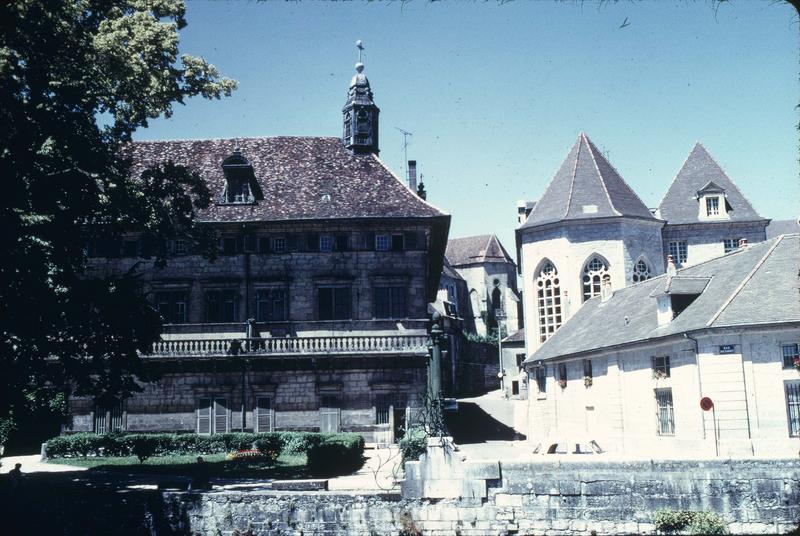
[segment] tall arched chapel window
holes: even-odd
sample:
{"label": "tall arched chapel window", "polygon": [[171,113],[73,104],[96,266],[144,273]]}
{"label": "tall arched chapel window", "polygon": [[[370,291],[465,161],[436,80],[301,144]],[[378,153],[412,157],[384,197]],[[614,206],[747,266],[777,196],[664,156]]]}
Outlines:
{"label": "tall arched chapel window", "polygon": [[647,264],[643,259],[639,259],[634,266],[632,278],[633,283],[641,282],[649,279],[652,277],[649,266]]}
{"label": "tall arched chapel window", "polygon": [[583,271],[583,302],[593,297],[601,295],[602,281],[604,276],[608,275],[608,267],[607,263],[595,255],[585,265]]}
{"label": "tall arched chapel window", "polygon": [[535,282],[537,294],[537,299],[538,315],[540,335],[540,342],[543,342],[551,336],[562,324],[562,307],[561,300],[560,283],[557,271],[555,267],[551,262],[547,261],[541,268],[536,277]]}

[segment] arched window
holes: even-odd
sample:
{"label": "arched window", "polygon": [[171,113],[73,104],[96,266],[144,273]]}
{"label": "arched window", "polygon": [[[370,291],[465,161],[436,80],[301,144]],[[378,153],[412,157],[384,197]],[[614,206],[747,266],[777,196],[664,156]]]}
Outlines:
{"label": "arched window", "polygon": [[649,279],[652,277],[649,266],[647,264],[643,259],[639,259],[634,266],[632,278],[633,283],[641,282]]}
{"label": "arched window", "polygon": [[593,256],[585,265],[583,271],[583,302],[593,297],[601,294],[603,276],[608,274],[608,266],[606,262],[597,256]]}
{"label": "arched window", "polygon": [[476,317],[480,316],[481,311],[480,307],[480,303],[476,289],[471,289],[469,295],[472,308],[472,314]]}
{"label": "arched window", "polygon": [[562,311],[560,285],[557,271],[554,265],[550,262],[546,261],[541,268],[537,275],[535,283],[536,287],[539,325],[540,333],[540,342],[543,342],[551,336],[562,324]]}

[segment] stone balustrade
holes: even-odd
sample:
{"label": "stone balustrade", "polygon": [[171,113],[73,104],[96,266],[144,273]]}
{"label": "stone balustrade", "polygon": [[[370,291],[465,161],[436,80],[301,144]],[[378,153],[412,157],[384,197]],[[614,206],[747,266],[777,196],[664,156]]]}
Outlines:
{"label": "stone balustrade", "polygon": [[238,355],[281,355],[324,354],[417,353],[427,352],[427,335],[376,335],[370,336],[305,337],[269,338],[215,339],[194,339],[164,340],[154,343],[151,352],[143,354],[143,357],[192,357]]}

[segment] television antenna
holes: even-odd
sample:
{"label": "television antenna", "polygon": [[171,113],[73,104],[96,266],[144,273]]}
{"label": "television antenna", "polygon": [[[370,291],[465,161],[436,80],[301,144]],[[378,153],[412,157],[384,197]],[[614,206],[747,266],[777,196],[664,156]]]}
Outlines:
{"label": "television antenna", "polygon": [[404,152],[404,161],[403,166],[405,170],[406,174],[406,181],[410,180],[409,179],[408,170],[408,165],[407,148],[409,144],[408,138],[414,135],[410,132],[395,126],[394,128],[402,133],[404,138],[403,146]]}

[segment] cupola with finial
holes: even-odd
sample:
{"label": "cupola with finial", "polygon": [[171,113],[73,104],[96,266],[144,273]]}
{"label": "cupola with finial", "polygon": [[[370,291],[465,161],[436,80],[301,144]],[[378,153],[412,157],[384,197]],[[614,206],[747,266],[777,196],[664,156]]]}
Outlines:
{"label": "cupola with finial", "polygon": [[380,111],[373,101],[373,96],[368,79],[364,73],[364,65],[362,61],[363,45],[360,40],[355,43],[359,55],[358,62],[355,66],[356,72],[351,81],[346,104],[343,108],[343,145],[355,154],[379,154],[378,133],[378,120]]}

